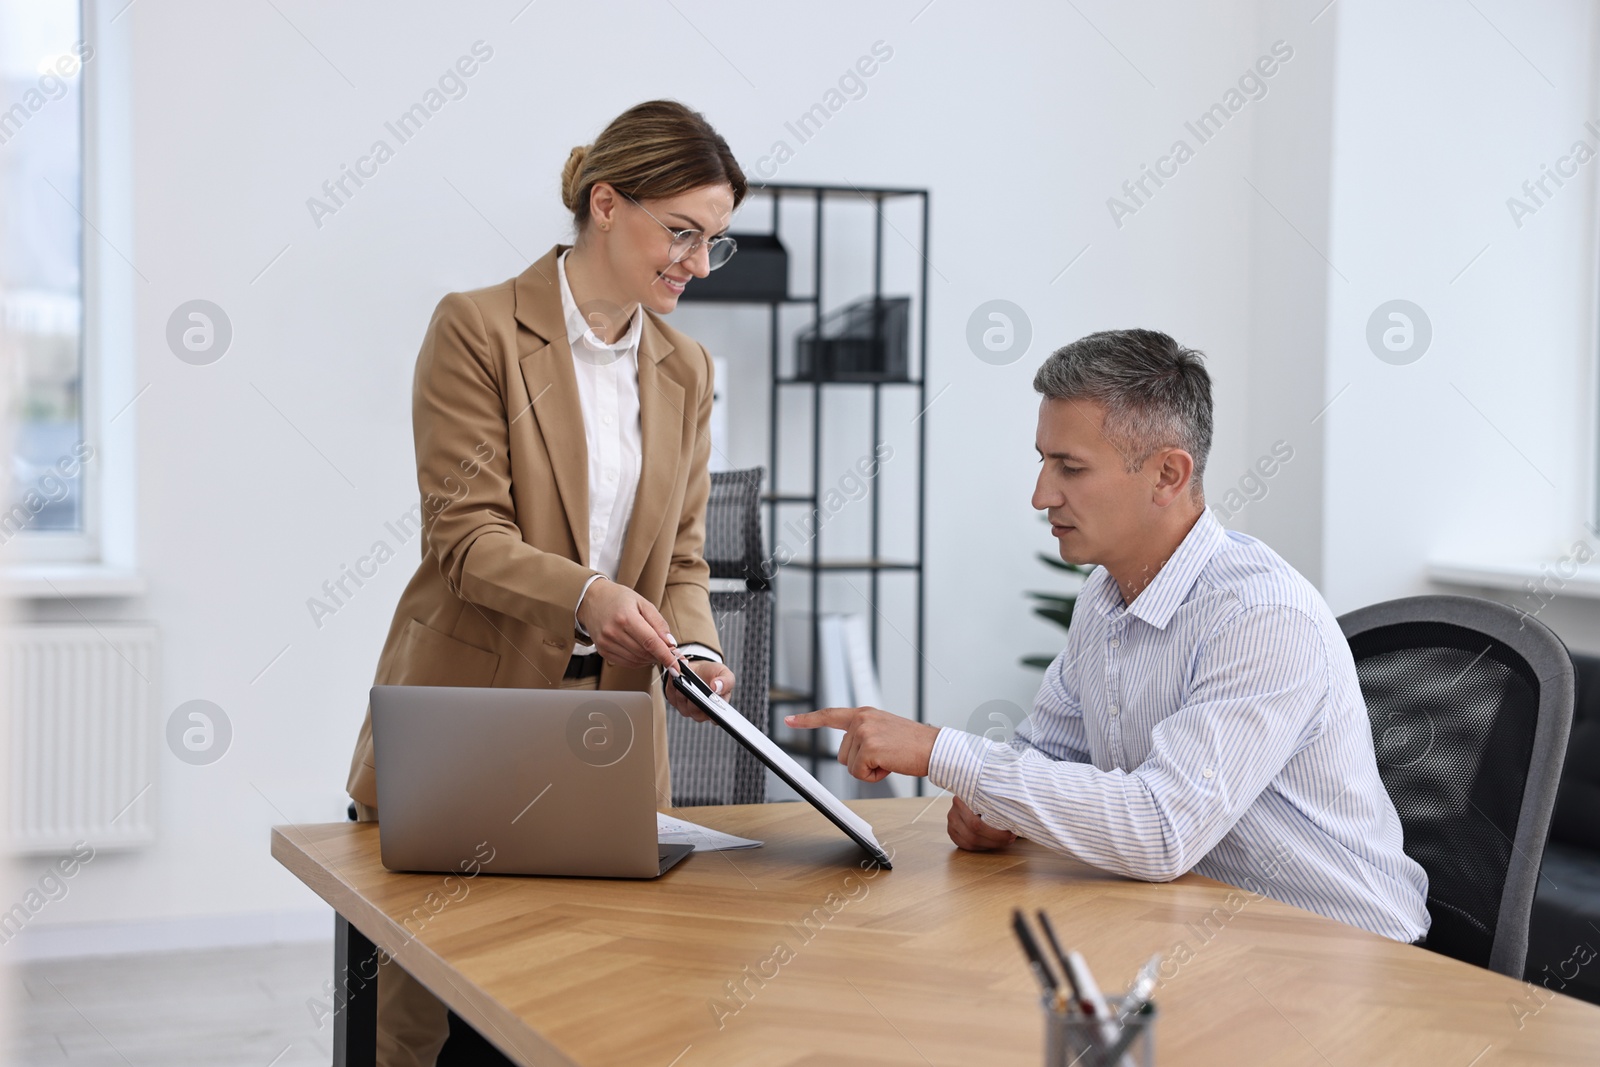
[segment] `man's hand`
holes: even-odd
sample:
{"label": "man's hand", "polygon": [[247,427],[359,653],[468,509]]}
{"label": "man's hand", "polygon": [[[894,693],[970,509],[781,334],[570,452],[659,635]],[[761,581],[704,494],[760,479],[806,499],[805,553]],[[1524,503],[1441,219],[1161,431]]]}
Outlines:
{"label": "man's hand", "polygon": [[[709,660],[688,661],[690,669],[722,698],[727,699],[734,686],[734,675],[725,665]],[[710,717],[675,687],[670,677],[663,677],[662,683],[666,698],[678,712],[697,721],[707,721]]]}
{"label": "man's hand", "polygon": [[892,772],[920,777],[928,774],[931,754],[939,728],[904,718],[875,708],[827,708],[808,713],[790,715],[785,718],[786,725],[802,728],[834,727],[846,731],[837,759],[848,768],[850,774],[860,780],[876,783]]}
{"label": "man's hand", "polygon": [[976,851],[988,851],[1006,847],[1017,839],[1017,834],[989,826],[958,797],[954,797],[950,808],[947,821],[948,833],[953,843],[963,850]]}
{"label": "man's hand", "polygon": [[659,664],[665,667],[675,662],[671,637],[664,620],[653,604],[630,587],[602,578],[590,584],[578,607],[577,618],[604,659],[621,666],[635,668]]}

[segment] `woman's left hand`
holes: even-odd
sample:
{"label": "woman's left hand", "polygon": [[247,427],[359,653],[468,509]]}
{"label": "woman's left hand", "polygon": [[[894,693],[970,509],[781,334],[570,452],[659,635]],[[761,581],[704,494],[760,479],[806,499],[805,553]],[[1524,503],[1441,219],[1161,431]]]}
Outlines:
{"label": "woman's left hand", "polygon": [[[692,660],[687,662],[696,675],[721,697],[727,699],[733,690],[735,678],[732,672],[723,664],[708,660]],[[679,713],[698,721],[706,721],[710,718],[674,686],[670,678],[663,678],[663,686],[666,698]]]}

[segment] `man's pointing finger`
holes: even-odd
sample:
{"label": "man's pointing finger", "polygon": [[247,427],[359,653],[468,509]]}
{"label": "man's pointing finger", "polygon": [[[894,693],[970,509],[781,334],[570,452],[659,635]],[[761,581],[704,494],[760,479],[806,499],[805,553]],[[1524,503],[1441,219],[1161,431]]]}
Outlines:
{"label": "man's pointing finger", "polygon": [[846,708],[824,708],[813,712],[794,714],[785,717],[785,722],[788,726],[803,728],[834,727],[843,729],[849,726],[855,709]]}

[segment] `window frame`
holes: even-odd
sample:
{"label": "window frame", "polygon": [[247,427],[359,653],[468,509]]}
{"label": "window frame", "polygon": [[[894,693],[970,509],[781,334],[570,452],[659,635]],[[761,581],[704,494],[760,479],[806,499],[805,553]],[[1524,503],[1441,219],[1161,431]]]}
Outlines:
{"label": "window frame", "polygon": [[81,320],[80,325],[80,382],[81,440],[94,449],[91,458],[80,466],[81,529],[73,531],[24,530],[3,546],[4,576],[24,595],[62,596],[86,590],[72,587],[76,578],[94,584],[115,573],[119,580],[108,587],[127,594],[143,587],[134,574],[134,447],[136,440],[136,285],[141,276],[123,257],[137,264],[133,241],[131,110],[131,20],[122,17],[130,5],[79,0],[80,38],[94,49],[79,71]]}

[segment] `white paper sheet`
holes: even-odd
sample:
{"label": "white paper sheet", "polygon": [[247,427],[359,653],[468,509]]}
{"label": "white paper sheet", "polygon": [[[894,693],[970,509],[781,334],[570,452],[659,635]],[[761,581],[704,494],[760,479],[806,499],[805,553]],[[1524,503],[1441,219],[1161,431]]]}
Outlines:
{"label": "white paper sheet", "polygon": [[762,846],[763,841],[743,838],[717,831],[699,824],[676,818],[657,812],[658,838],[662,843],[692,843],[697,851],[743,850]]}
{"label": "white paper sheet", "polygon": [[869,621],[864,614],[852,614],[842,617],[841,629],[851,693],[849,702],[842,706],[855,707],[864,706],[882,708],[883,698],[871,648]]}

